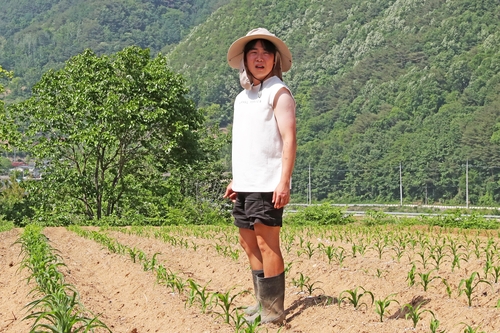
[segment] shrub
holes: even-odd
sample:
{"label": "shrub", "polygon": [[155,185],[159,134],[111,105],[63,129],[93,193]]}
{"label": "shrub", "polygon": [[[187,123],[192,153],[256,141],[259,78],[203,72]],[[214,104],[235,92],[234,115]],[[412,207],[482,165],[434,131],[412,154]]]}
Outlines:
{"label": "shrub", "polygon": [[426,219],[426,223],[433,226],[448,227],[453,227],[467,229],[498,229],[499,225],[496,220],[491,220],[487,219],[482,215],[475,212],[467,216],[464,211],[456,210],[449,214],[439,215],[434,217],[430,217]]}
{"label": "shrub", "polygon": [[331,205],[327,203],[324,203],[320,205],[309,206],[289,215],[287,214],[287,219],[290,223],[300,225],[312,224],[319,225],[343,225],[354,222],[354,220],[350,214],[346,214],[343,208],[336,207]]}

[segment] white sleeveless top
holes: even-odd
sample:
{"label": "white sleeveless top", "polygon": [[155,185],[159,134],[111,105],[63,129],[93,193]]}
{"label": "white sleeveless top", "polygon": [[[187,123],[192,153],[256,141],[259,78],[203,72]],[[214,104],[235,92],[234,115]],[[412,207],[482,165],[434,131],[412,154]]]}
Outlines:
{"label": "white sleeveless top", "polygon": [[249,90],[244,90],[236,97],[234,105],[234,114],[232,134],[232,157],[233,191],[238,192],[274,192],[281,179],[283,144],[274,114],[273,105],[274,99],[278,91],[284,87],[290,90],[276,75],[263,82],[262,90],[260,92],[261,85],[254,86]]}

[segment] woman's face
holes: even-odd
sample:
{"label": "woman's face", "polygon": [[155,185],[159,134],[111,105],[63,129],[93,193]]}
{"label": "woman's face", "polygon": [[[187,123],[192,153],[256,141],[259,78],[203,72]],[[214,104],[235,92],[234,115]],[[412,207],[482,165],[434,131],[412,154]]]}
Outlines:
{"label": "woman's face", "polygon": [[253,85],[258,85],[262,81],[268,77],[272,71],[274,66],[274,57],[275,57],[273,53],[265,50],[260,40],[256,42],[255,46],[248,51],[246,55],[246,62],[247,68],[250,72],[254,78]]}

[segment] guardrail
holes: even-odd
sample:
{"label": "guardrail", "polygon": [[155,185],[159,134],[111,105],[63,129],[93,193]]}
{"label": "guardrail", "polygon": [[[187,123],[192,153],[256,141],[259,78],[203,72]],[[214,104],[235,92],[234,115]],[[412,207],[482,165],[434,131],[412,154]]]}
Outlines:
{"label": "guardrail", "polygon": [[[468,206],[470,207],[462,206],[435,205],[406,204],[401,205],[399,204],[380,204],[360,203],[338,204],[333,203],[329,205],[335,206],[346,207],[396,207],[426,208],[449,209],[462,209],[485,210],[498,210],[500,213],[500,207],[475,206]],[[322,204],[313,204],[293,203],[289,203],[288,206],[317,206]]]}
{"label": "guardrail", "polygon": [[[463,206],[428,205],[406,204],[407,205],[391,204],[333,204],[332,202],[331,206],[346,207],[390,207],[431,208],[435,208],[443,210],[450,209],[468,209],[495,210],[499,211],[499,215],[481,215],[484,217],[490,219],[495,219],[500,221],[500,207],[494,207],[472,206],[467,207]],[[412,217],[423,216],[438,216],[443,214],[436,213],[414,212],[389,212],[385,211],[384,213],[389,215],[402,216]],[[297,211],[289,207],[298,206],[302,207],[313,206],[319,206],[322,204],[311,204],[291,203],[287,205],[288,209],[285,210],[288,212],[295,212]],[[359,211],[355,210],[346,210],[346,214],[351,214],[354,216],[363,216],[367,214],[367,212],[362,210]],[[470,214],[461,214],[464,216],[470,216]]]}

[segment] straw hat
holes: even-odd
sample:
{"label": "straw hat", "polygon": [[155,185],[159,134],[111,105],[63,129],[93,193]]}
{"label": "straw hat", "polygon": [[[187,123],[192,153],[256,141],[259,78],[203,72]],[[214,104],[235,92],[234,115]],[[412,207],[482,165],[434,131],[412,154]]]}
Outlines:
{"label": "straw hat", "polygon": [[282,72],[286,72],[291,68],[292,62],[292,55],[290,51],[284,42],[266,29],[264,28],[258,28],[250,31],[247,35],[236,40],[229,48],[227,55],[227,59],[230,66],[235,69],[240,69],[243,57],[244,49],[245,45],[252,40],[259,39],[264,39],[268,40],[273,43],[276,47],[281,57],[281,68]]}

